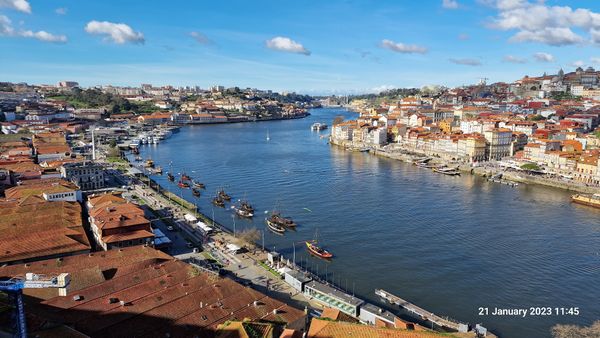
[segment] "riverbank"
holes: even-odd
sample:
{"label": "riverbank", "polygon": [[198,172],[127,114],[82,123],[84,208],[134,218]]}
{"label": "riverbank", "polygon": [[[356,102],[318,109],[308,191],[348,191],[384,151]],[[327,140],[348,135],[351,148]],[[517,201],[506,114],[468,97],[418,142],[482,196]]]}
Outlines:
{"label": "riverbank", "polygon": [[[533,175],[523,171],[517,171],[513,169],[506,170],[506,168],[489,166],[479,167],[457,162],[449,163],[438,158],[433,158],[430,163],[437,164],[446,164],[455,167],[464,173],[471,174],[483,177],[490,177],[501,174],[503,180],[517,183],[528,184],[536,184],[576,192],[589,194],[600,193],[600,187],[589,186],[581,183],[562,179],[552,178],[540,175]],[[383,148],[364,144],[357,144],[353,142],[335,141],[330,139],[330,144],[352,151],[368,152],[375,155],[390,158],[408,163],[413,163],[414,161],[429,155],[423,153],[412,152],[406,151],[390,151]]]}

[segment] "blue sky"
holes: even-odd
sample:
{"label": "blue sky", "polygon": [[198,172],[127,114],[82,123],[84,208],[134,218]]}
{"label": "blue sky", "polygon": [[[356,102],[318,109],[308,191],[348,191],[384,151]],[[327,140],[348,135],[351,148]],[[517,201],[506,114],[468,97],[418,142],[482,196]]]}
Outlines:
{"label": "blue sky", "polygon": [[61,80],[75,80],[85,86],[111,84],[136,86],[141,83],[209,86],[214,84],[316,93],[366,92],[388,87],[403,87],[439,84],[450,86],[474,83],[483,76],[495,81],[511,81],[524,76],[556,71],[561,67],[571,71],[576,65],[600,67],[600,3],[592,1],[484,0],[374,1],[177,1],[133,0],[127,1],[35,0],[0,0],[0,81],[54,84]]}

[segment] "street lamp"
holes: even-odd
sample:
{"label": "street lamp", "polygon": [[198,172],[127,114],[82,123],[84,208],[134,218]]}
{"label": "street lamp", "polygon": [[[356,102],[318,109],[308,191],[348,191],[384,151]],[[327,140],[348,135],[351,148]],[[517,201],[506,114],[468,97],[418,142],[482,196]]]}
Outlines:
{"label": "street lamp", "polygon": [[233,223],[233,233],[235,239],[236,236],[236,224],[235,215],[232,215]]}

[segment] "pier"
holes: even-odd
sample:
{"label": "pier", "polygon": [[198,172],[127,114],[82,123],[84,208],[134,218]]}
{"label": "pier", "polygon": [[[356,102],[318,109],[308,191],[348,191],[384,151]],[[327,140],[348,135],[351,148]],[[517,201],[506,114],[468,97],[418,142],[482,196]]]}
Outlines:
{"label": "pier", "polygon": [[[397,305],[420,318],[433,323],[439,326],[459,332],[465,333],[469,331],[469,325],[446,319],[434,314],[411,303],[382,289],[376,289],[375,294],[381,297],[390,303]],[[486,328],[479,327],[484,330]]]}

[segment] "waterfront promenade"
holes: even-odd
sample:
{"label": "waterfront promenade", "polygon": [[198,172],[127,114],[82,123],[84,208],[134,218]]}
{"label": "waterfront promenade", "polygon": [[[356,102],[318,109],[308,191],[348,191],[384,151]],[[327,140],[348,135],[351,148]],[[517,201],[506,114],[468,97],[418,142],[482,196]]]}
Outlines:
{"label": "waterfront promenade", "polygon": [[[528,184],[537,184],[565,190],[583,193],[600,193],[600,187],[558,177],[554,175],[538,175],[530,174],[525,171],[519,171],[512,169],[507,170],[505,167],[498,165],[498,161],[485,162],[479,165],[475,165],[458,162],[450,162],[434,157],[431,163],[436,163],[440,165],[447,165],[458,168],[463,174],[471,174],[486,177],[491,177],[502,172],[504,179],[513,182]],[[408,151],[400,146],[395,144],[390,144],[382,147],[352,142],[341,142],[330,139],[330,145],[338,146],[350,151],[359,151],[368,152],[375,155],[390,158],[408,163],[412,163],[420,158],[430,156],[430,154],[423,152]]]}

